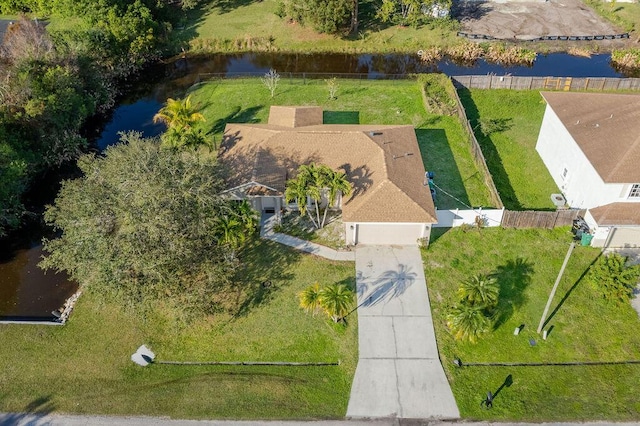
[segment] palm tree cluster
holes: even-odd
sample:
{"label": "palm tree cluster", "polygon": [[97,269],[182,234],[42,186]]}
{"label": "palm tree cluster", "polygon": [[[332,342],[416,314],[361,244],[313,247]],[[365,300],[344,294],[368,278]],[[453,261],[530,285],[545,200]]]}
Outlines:
{"label": "palm tree cluster", "polygon": [[298,294],[301,307],[306,311],[314,315],[319,312],[323,312],[336,323],[342,320],[348,314],[354,303],[354,292],[345,285],[341,284],[333,284],[322,287],[316,282]]}
{"label": "palm tree cluster", "polygon": [[218,217],[216,233],[218,234],[218,240],[221,245],[228,247],[231,251],[232,257],[235,257],[235,252],[244,245],[248,238],[256,232],[258,221],[257,213],[245,199],[232,204],[226,213]]}
{"label": "palm tree cluster", "polygon": [[479,274],[461,283],[458,293],[460,297],[459,303],[452,308],[447,318],[447,325],[453,333],[456,340],[467,340],[471,342],[476,342],[479,337],[491,329],[495,315],[495,311],[498,304],[500,287],[494,276],[487,274]]}
{"label": "palm tree cluster", "polygon": [[166,103],[153,118],[154,123],[162,122],[167,126],[167,130],[161,137],[163,145],[175,149],[185,147],[197,147],[201,145],[208,145],[206,139],[200,130],[196,131],[193,127],[198,122],[205,121],[204,117],[201,113],[197,112],[191,102],[191,97],[187,96],[184,100],[168,98]]}
{"label": "palm tree cluster", "polygon": [[[347,196],[351,194],[352,190],[352,185],[347,179],[345,173],[335,171],[326,165],[312,163],[308,165],[301,165],[298,170],[295,178],[286,182],[285,198],[287,203],[296,202],[300,212],[303,215],[307,214],[315,227],[319,229],[323,228],[325,224],[328,209],[333,207],[338,204],[341,196]],[[315,215],[312,214],[308,207],[309,201],[313,201]]]}

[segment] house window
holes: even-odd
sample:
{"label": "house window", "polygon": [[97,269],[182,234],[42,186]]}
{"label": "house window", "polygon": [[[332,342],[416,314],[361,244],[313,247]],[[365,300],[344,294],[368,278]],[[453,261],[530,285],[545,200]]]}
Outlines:
{"label": "house window", "polygon": [[630,190],[629,194],[629,198],[640,198],[640,184],[633,184]]}

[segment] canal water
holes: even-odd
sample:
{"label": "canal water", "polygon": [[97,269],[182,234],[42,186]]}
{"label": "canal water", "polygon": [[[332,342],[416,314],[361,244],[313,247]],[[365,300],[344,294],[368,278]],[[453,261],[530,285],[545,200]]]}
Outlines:
{"label": "canal water", "polygon": [[[515,66],[505,67],[480,60],[471,66],[463,66],[444,60],[432,65],[426,65],[415,55],[279,54],[216,55],[208,57],[181,58],[150,67],[132,86],[128,94],[110,116],[88,131],[94,135],[94,149],[101,151],[118,141],[118,132],[136,130],[148,137],[158,135],[164,126],[153,123],[152,118],[168,97],[181,97],[192,84],[211,78],[263,74],[272,68],[281,73],[305,74],[309,76],[328,74],[355,74],[359,78],[397,78],[413,73],[438,72],[450,75],[484,75],[488,74],[524,76],[619,77],[631,77],[611,68],[609,55],[595,55],[590,58],[578,57],[560,53],[539,55],[533,66]],[[51,311],[58,309],[77,288],[77,284],[70,282],[65,274],[45,273],[37,267],[43,253],[40,241],[47,231],[37,214],[23,229],[0,241],[0,320],[14,319],[33,320],[54,319]],[[44,179],[32,204],[32,211],[41,212],[45,204],[52,202],[59,186],[60,174],[55,182]]]}

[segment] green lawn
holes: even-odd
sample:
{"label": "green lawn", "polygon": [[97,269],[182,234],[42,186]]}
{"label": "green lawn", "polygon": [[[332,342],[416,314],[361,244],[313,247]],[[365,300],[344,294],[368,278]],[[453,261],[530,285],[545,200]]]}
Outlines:
{"label": "green lawn", "polygon": [[602,2],[594,0],[585,0],[585,3],[599,14],[618,26],[625,31],[630,32],[636,30],[640,27],[640,3],[606,2]]}
{"label": "green lawn", "polygon": [[[535,147],[545,108],[545,104],[538,91],[494,90],[474,90],[461,89],[459,94],[484,154],[487,164],[504,205],[507,209],[516,210],[539,209],[556,209],[550,199],[550,194],[560,192],[535,149]],[[485,137],[480,130],[479,122],[492,120],[500,130]]]}
{"label": "green lawn", "polygon": [[[26,325],[0,325],[0,411],[59,412],[102,414],[127,414],[198,418],[270,419],[285,418],[340,418],[345,415],[351,384],[357,361],[357,318],[350,315],[347,328],[335,327],[322,317],[306,315],[297,305],[297,293],[317,280],[322,284],[339,283],[354,285],[354,263],[335,263],[299,253],[270,242],[260,242],[249,251],[246,268],[240,271],[237,287],[225,291],[224,310],[214,316],[185,325],[177,321],[166,311],[149,311],[144,318],[99,300],[89,292],[82,296],[68,324],[62,327]],[[303,361],[342,361],[340,366],[318,367],[258,367],[186,366],[152,365],[144,368],[131,363],[130,356],[140,344],[148,344],[161,360],[210,361],[214,360]],[[273,282],[269,288],[262,290],[260,283],[266,280]]]}
{"label": "green lawn", "polygon": [[[637,360],[640,352],[640,319],[630,305],[616,305],[605,302],[581,276],[600,251],[587,247],[576,247],[570,260],[551,307],[552,317],[547,326],[554,326],[547,341],[543,341],[536,332],[546,302],[571,240],[568,228],[549,230],[510,230],[495,228],[467,231],[459,228],[439,233],[423,253],[429,292],[440,355],[462,415],[466,418],[516,421],[617,420],[637,420],[640,416],[640,365],[545,367],[454,367],[453,359],[458,358],[465,362],[544,362]],[[475,274],[499,271],[498,279],[501,286],[498,327],[475,344],[456,342],[446,327],[447,308],[457,301],[457,288],[461,281]],[[488,391],[496,392],[511,374],[513,385],[503,387],[494,402],[492,411],[483,409],[480,404]],[[519,336],[514,336],[513,330],[523,323],[525,327]],[[537,341],[535,347],[528,344],[531,337]]]}
{"label": "green lawn", "polygon": [[287,22],[276,15],[278,0],[265,0],[263,1],[220,1],[212,2],[188,14],[186,24],[177,31],[174,37],[178,42],[191,43],[191,49],[212,52],[259,50],[272,50],[306,52],[387,52],[400,51],[413,53],[428,46],[444,46],[459,42],[454,26],[433,28],[426,26],[415,28],[372,24],[375,13],[373,1],[360,2],[360,15],[361,23],[358,35],[348,38],[316,33],[311,27],[302,27],[298,24]]}
{"label": "green lawn", "polygon": [[[218,143],[226,122],[266,122],[270,105],[318,105],[325,109],[325,123],[378,124],[410,124],[415,126],[425,168],[435,172],[435,182],[448,192],[465,203],[475,206],[490,206],[489,194],[473,160],[461,125],[456,117],[434,115],[426,112],[421,96],[419,83],[413,80],[339,80],[339,88],[336,100],[329,100],[327,87],[323,80],[302,80],[283,78],[280,82],[274,98],[270,98],[269,93],[258,79],[226,80],[216,80],[195,87],[192,92],[194,104],[201,106],[201,111],[207,119],[202,130],[214,135]],[[439,208],[465,208],[464,204],[439,192],[436,203]]]}

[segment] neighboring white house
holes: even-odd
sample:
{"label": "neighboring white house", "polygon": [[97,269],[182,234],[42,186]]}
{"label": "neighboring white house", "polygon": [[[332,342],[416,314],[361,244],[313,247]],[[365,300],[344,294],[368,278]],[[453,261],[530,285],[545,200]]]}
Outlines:
{"label": "neighboring white house", "polygon": [[589,225],[594,236],[591,245],[601,247],[640,247],[640,95],[566,92],[542,92],[547,104],[536,148],[551,175],[563,193],[569,206],[573,208],[588,209],[585,219]]}
{"label": "neighboring white house", "polygon": [[230,172],[226,192],[236,199],[249,199],[256,210],[279,214],[285,207],[284,194],[286,181],[294,176],[301,164],[320,163],[344,172],[353,186],[353,193],[342,200],[342,218],[345,226],[346,244],[415,244],[420,240],[429,238],[431,227],[437,220],[429,188],[425,183],[425,171],[414,128],[408,125],[323,125],[323,110],[319,107],[293,107],[271,106],[268,124],[227,124],[219,156]]}

